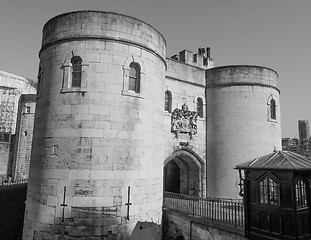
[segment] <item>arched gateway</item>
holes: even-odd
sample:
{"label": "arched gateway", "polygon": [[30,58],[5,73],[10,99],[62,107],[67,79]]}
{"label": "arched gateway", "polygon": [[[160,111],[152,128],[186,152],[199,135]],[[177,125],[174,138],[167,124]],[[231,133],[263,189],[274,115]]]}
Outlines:
{"label": "arched gateway", "polygon": [[171,154],[164,162],[164,172],[163,187],[164,191],[184,194],[198,196],[204,196],[204,181],[205,177],[204,170],[204,163],[196,154],[191,152],[187,150],[178,150]]}

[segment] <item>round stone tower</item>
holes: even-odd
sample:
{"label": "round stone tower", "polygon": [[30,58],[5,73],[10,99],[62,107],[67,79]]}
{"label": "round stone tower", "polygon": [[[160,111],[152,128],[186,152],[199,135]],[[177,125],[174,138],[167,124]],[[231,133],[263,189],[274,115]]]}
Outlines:
{"label": "round stone tower", "polygon": [[239,164],[271,152],[275,149],[281,151],[280,101],[279,103],[278,74],[274,71],[267,68],[255,66],[224,66],[206,70],[207,88],[206,98],[207,132],[207,195],[212,197],[239,198],[239,176],[238,171],[234,170],[234,167]]}
{"label": "round stone tower", "polygon": [[71,239],[101,239],[105,237],[112,239],[126,239],[141,234],[142,239],[161,239],[162,195],[163,131],[164,83],[166,42],[164,38],[155,28],[144,22],[131,17],[115,13],[96,11],[78,11],[55,16],[44,25],[38,79],[38,89],[33,144],[26,205],[23,239],[62,239],[67,236]]}

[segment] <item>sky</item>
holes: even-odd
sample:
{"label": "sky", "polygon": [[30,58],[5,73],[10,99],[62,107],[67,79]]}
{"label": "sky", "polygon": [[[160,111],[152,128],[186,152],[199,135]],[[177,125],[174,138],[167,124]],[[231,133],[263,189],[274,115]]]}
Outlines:
{"label": "sky", "polygon": [[41,44],[43,25],[51,18],[61,13],[79,10],[95,10],[116,12],[135,17],[150,24],[160,31],[167,41],[167,58],[185,49],[196,52],[199,47],[211,47],[211,56],[215,62],[215,66],[236,65],[256,65],[271,68],[278,72],[281,104],[281,115],[282,137],[298,137],[298,119],[305,119],[311,121],[311,91],[310,61],[311,51],[311,0],[305,0],[149,0],[1,0],[0,5],[0,70],[36,80],[39,61],[38,54]]}

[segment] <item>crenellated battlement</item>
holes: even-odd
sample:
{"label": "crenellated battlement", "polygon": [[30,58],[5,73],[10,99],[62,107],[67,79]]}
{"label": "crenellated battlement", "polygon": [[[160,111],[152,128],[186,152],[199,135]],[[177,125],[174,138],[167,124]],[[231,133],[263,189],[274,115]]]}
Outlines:
{"label": "crenellated battlement", "polygon": [[210,51],[211,51],[209,47],[205,48],[198,48],[198,52],[194,54],[190,51],[188,50],[184,50],[172,56],[171,59],[173,59],[190,65],[205,69],[208,69],[214,67],[214,61],[210,56]]}

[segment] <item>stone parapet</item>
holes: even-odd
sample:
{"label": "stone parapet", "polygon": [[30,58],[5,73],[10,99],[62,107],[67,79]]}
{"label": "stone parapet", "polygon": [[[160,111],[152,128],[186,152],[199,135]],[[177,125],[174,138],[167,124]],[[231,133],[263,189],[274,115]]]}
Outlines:
{"label": "stone parapet", "polygon": [[59,42],[60,41],[67,41],[89,39],[96,39],[104,41],[117,42],[123,43],[129,45],[133,45],[145,48],[148,51],[153,52],[158,55],[164,60],[166,53],[166,43],[164,38],[159,31],[150,25],[142,21],[135,18],[120,14],[111,12],[93,11],[78,11],[76,12],[64,13],[53,18],[46,23],[43,29],[42,50],[48,46]]}
{"label": "stone parapet", "polygon": [[205,70],[201,68],[192,66],[176,60],[167,58],[166,60],[167,64],[166,78],[168,79],[180,81],[182,85],[182,83],[190,84],[202,87],[206,86],[205,85]]}
{"label": "stone parapet", "polygon": [[235,66],[224,66],[212,68],[206,71],[206,84],[208,88],[222,86],[246,85],[250,85],[267,86],[278,89],[278,73],[272,69],[264,67],[247,65],[237,65]]}

